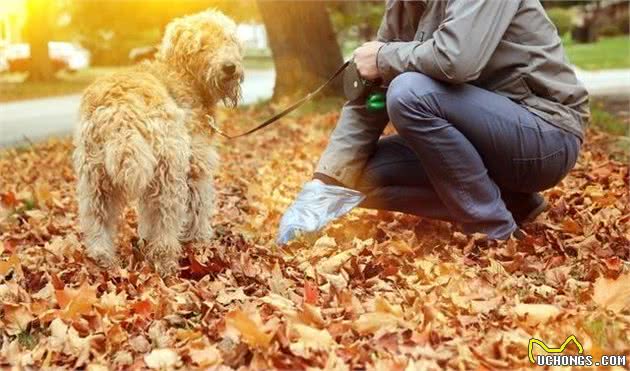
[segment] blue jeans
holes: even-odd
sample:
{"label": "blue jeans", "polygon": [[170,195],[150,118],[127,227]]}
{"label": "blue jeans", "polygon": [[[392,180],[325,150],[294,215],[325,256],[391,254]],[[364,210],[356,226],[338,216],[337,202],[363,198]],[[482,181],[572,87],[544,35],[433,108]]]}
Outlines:
{"label": "blue jeans", "polygon": [[575,164],[580,147],[580,141],[577,136],[554,126],[505,97],[469,84],[452,85],[437,81],[420,73],[408,72],[397,76],[390,84],[387,94],[387,113],[398,134],[380,140],[362,172],[357,185],[368,197],[361,206],[402,212],[461,223],[466,233],[481,232],[492,238],[507,239],[517,227],[512,215],[507,209],[504,200],[510,198],[528,197],[534,192],[551,188],[563,179]]}

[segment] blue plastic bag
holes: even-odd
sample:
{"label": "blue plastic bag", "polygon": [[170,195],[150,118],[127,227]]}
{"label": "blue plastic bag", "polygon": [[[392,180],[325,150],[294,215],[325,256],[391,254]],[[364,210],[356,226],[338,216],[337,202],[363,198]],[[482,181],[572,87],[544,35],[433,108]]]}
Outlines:
{"label": "blue plastic bag", "polygon": [[277,243],[282,245],[286,244],[293,239],[299,234],[316,232],[323,228],[331,221],[344,215],[360,204],[366,198],[362,193],[354,190],[338,186],[328,185],[318,180],[314,180],[304,184],[303,188],[297,197],[284,214],[280,222]]}

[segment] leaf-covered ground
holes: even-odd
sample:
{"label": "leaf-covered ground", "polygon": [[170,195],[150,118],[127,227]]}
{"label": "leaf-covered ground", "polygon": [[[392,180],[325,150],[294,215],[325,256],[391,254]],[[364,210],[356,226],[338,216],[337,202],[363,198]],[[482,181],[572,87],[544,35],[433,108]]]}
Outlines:
{"label": "leaf-covered ground", "polygon": [[[357,210],[325,230],[320,238],[303,239],[282,249],[273,242],[279,216],[309,176],[338,114],[303,114],[248,138],[219,144],[223,162],[217,177],[216,239],[209,245],[187,247],[179,275],[163,280],[150,271],[137,252],[136,213],[128,209],[118,244],[125,266],[117,270],[102,270],[85,257],[77,226],[70,139],[0,153],[0,366],[145,369],[202,368],[304,369],[309,368],[391,370],[440,369],[513,369],[529,367],[527,344],[533,336],[554,347],[573,334],[596,360],[602,354],[630,354],[630,220],[627,165],[611,160],[606,150],[607,135],[591,131],[576,168],[559,186],[545,193],[551,208],[525,229],[530,237],[523,241],[490,242],[480,236],[466,237],[449,224],[396,213]],[[230,132],[239,132],[270,112],[227,112],[221,122]]]}

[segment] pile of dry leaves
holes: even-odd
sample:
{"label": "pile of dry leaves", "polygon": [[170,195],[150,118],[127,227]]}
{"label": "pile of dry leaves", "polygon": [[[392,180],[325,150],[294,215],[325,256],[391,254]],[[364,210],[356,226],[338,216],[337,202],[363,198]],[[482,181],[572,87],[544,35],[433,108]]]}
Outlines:
{"label": "pile of dry leaves", "polygon": [[[129,209],[118,240],[125,266],[117,270],[101,270],[85,257],[77,224],[70,140],[64,139],[0,154],[0,365],[99,369],[112,368],[140,369],[207,368],[303,369],[307,368],[393,370],[436,369],[513,369],[528,366],[527,341],[533,336],[555,347],[574,334],[589,355],[630,354],[630,220],[627,165],[611,160],[601,144],[608,139],[603,133],[590,132],[577,167],[561,185],[545,193],[552,207],[526,229],[530,237],[523,241],[490,242],[478,236],[466,237],[448,224],[395,213],[357,210],[325,230],[317,240],[303,239],[283,248],[274,245],[274,236],[280,215],[310,175],[338,114],[309,114],[283,120],[277,127],[245,139],[220,143],[223,164],[217,178],[216,240],[207,246],[188,246],[178,275],[162,281],[138,256],[135,212]],[[228,112],[220,122],[232,133],[251,126],[262,113]]]}

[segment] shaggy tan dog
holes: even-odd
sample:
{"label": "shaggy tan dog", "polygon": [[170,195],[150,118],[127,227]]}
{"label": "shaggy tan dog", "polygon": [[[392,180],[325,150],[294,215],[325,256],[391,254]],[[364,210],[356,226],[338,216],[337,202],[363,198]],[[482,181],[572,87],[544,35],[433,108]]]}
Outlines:
{"label": "shaggy tan dog", "polygon": [[161,275],[172,273],[176,269],[181,250],[180,241],[206,241],[212,236],[210,220],[213,207],[213,171],[219,161],[211,144],[212,132],[207,119],[213,119],[215,107],[220,100],[233,107],[239,99],[242,76],[242,48],[235,35],[235,23],[218,11],[207,11],[175,20],[168,25],[156,60],[144,63],[126,72],[120,72],[96,81],[85,91],[80,108],[80,123],[75,134],[74,164],[78,177],[78,194],[80,222],[88,255],[104,266],[118,264],[115,241],[119,217],[127,201],[138,200],[139,234],[144,241],[143,254]]}

